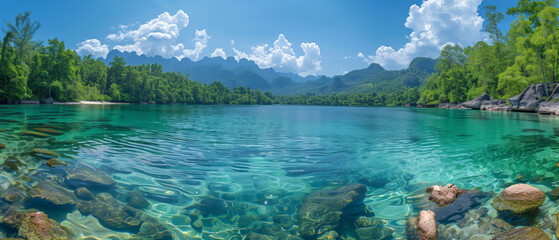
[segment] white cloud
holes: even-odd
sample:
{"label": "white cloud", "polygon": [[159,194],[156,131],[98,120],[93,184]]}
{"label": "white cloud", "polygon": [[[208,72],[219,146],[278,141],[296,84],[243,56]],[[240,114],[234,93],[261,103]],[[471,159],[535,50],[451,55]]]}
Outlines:
{"label": "white cloud", "polygon": [[211,38],[207,33],[205,29],[195,31],[194,45],[194,49],[189,49],[177,41],[180,35],[181,31],[187,27],[189,23],[189,16],[183,10],[179,10],[174,16],[166,12],[162,13],[158,17],[136,27],[132,28],[135,24],[129,26],[119,25],[120,31],[117,33],[109,34],[106,38],[110,40],[125,43],[114,46],[113,49],[125,52],[135,52],[138,54],[144,54],[148,56],[153,56],[158,55],[167,58],[175,57],[180,60],[185,57],[193,58],[195,60],[199,59],[203,50],[207,47],[208,40]]}
{"label": "white cloud", "polygon": [[224,59],[226,59],[226,55],[225,51],[221,48],[216,48],[212,54],[211,55],[212,58],[216,57],[220,57]]}
{"label": "white cloud", "polygon": [[193,49],[184,49],[184,47],[181,43],[177,50],[182,50],[183,54],[176,57],[180,60],[184,57],[188,57],[194,59],[199,59],[201,53],[207,46],[208,40],[212,37],[207,34],[207,33],[205,29],[201,30],[196,30],[195,33],[195,37],[193,40],[195,43],[195,48]]}
{"label": "white cloud", "polygon": [[369,64],[375,62],[388,69],[399,69],[407,67],[413,58],[421,56],[436,58],[444,46],[448,44],[472,45],[483,39],[481,31],[483,27],[483,19],[478,14],[477,9],[483,0],[424,0],[420,7],[414,4],[410,8],[408,17],[404,26],[414,31],[408,36],[409,41],[402,48],[395,50],[389,46],[382,46],[377,49],[375,54],[366,56],[360,52],[357,56]]}
{"label": "white cloud", "polygon": [[235,40],[231,40],[231,45],[235,45]]}
{"label": "white cloud", "polygon": [[77,45],[80,46],[76,50],[77,53],[82,56],[91,55],[96,59],[101,57],[105,59],[109,51],[108,48],[109,47],[105,44],[101,44],[101,42],[97,39],[88,39]]}
{"label": "white cloud", "polygon": [[250,54],[240,51],[235,48],[232,49],[235,53],[235,59],[238,61],[243,58],[254,61],[260,68],[267,68],[272,67],[277,70],[297,73],[300,75],[305,76],[317,73],[322,70],[321,65],[320,47],[315,42],[305,43],[301,43],[300,46],[304,53],[301,57],[296,55],[292,48],[292,44],[287,40],[283,34],[280,34],[272,46],[265,44],[255,46],[251,48],[252,52]]}

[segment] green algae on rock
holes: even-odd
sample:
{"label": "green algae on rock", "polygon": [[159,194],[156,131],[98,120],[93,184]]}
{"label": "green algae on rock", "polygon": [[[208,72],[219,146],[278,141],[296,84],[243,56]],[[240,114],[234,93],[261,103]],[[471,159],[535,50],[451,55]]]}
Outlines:
{"label": "green algae on rock", "polygon": [[105,187],[113,187],[116,183],[113,178],[112,178],[105,172],[88,168],[70,168],[65,170],[66,174],[66,179],[70,185],[77,186]]}
{"label": "green algae on rock", "polygon": [[323,190],[312,193],[305,198],[301,205],[299,216],[300,234],[305,237],[319,236],[326,232],[335,228],[340,224],[341,216],[347,210],[354,210],[353,207],[360,207],[358,202],[362,202],[365,196],[367,189],[365,185],[359,184],[346,186],[335,190]]}
{"label": "green algae on rock", "polygon": [[32,151],[38,155],[42,155],[54,158],[58,158],[60,156],[56,153],[48,150],[37,148],[32,149]]}
{"label": "green algae on rock", "polygon": [[50,135],[43,133],[35,131],[27,130],[23,130],[25,131],[21,131],[22,134],[32,136],[44,138],[46,138],[50,137]]}
{"label": "green algae on rock", "polygon": [[47,133],[53,135],[61,135],[65,133],[52,129],[48,128],[35,128],[34,131],[45,133]]}
{"label": "green algae on rock", "polygon": [[50,181],[43,180],[34,187],[27,191],[31,198],[37,201],[42,201],[58,206],[70,206],[72,207],[76,205],[76,199],[73,193],[57,184]]}
{"label": "green algae on rock", "polygon": [[532,186],[525,184],[515,184],[503,190],[498,196],[493,199],[492,206],[499,211],[510,211],[514,213],[524,213],[538,208],[542,205],[545,200],[546,196],[544,192]]}
{"label": "green algae on rock", "polygon": [[74,193],[79,199],[87,201],[94,199],[94,197],[93,193],[86,188],[84,187],[80,187],[76,189],[75,188]]}

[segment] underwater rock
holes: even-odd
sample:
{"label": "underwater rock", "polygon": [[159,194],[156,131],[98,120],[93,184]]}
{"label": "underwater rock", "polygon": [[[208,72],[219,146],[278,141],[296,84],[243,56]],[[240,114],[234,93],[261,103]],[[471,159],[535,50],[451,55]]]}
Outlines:
{"label": "underwater rock", "polygon": [[106,173],[101,171],[96,170],[87,168],[70,168],[65,170],[67,182],[71,185],[75,187],[84,186],[96,187],[100,187],[105,188],[114,186],[116,182]]}
{"label": "underwater rock", "polygon": [[6,148],[6,145],[1,143],[0,144],[0,149],[2,149]]}
{"label": "underwater rock", "polygon": [[65,133],[52,129],[48,128],[35,128],[34,130],[38,132],[47,133],[53,135],[61,135]]}
{"label": "underwater rock", "polygon": [[553,189],[551,192],[550,190],[550,195],[554,198],[559,198],[559,188],[557,188]]}
{"label": "underwater rock", "polygon": [[368,227],[372,227],[381,226],[385,224],[385,222],[384,221],[374,217],[370,217],[360,216],[362,217],[358,217],[354,222],[355,227],[360,228]]}
{"label": "underwater rock", "polygon": [[27,166],[23,163],[17,158],[13,156],[8,156],[4,161],[4,162],[3,166],[7,167],[9,170],[14,171],[19,170],[21,166],[22,167],[23,167]]}
{"label": "underwater rock", "polygon": [[55,168],[56,165],[65,166],[67,166],[67,164],[63,161],[58,160],[54,158],[52,158],[47,160],[46,159],[46,163],[49,167],[54,168]]}
{"label": "underwater rock", "polygon": [[272,237],[256,233],[252,232],[250,233],[249,233],[245,236],[244,240],[276,240],[276,238],[272,238]]}
{"label": "underwater rock", "polygon": [[201,232],[203,227],[203,222],[199,219],[198,219],[191,223],[192,229],[193,227],[196,231]]}
{"label": "underwater rock", "polygon": [[171,232],[162,224],[158,222],[151,222],[147,221],[142,224],[142,225],[139,230],[138,235],[144,237],[142,238],[161,240],[173,240],[173,236]]}
{"label": "underwater rock", "polygon": [[76,189],[75,188],[74,193],[79,199],[88,201],[93,199],[94,197],[93,193],[86,188],[84,187],[80,187]]}
{"label": "underwater rock", "polygon": [[421,240],[436,240],[437,238],[437,224],[435,219],[436,215],[433,211],[421,211],[417,219],[416,225],[417,231],[419,235]]}
{"label": "underwater rock", "polygon": [[128,201],[127,202],[128,205],[139,209],[143,209],[150,206],[150,203],[143,197],[143,193],[138,191],[133,191],[129,193],[128,192],[127,197]]}
{"label": "underwater rock", "polygon": [[67,206],[72,207],[76,205],[76,200],[74,194],[70,191],[62,187],[57,184],[50,181],[42,181],[28,191],[28,193],[32,199],[36,201],[45,202],[58,206]]}
{"label": "underwater rock", "polygon": [[201,199],[201,200],[186,207],[185,209],[188,210],[195,209],[199,210],[200,214],[205,217],[212,216],[218,216],[226,214],[228,206],[225,200],[209,197],[207,198]]}
{"label": "underwater rock", "polygon": [[183,215],[176,215],[171,217],[171,222],[174,226],[175,225],[183,226],[191,224],[192,220],[191,221],[190,217]]}
{"label": "underwater rock", "polygon": [[61,225],[55,221],[48,218],[46,214],[42,212],[26,212],[24,213],[19,213],[17,219],[18,217],[18,222],[17,226],[18,230],[18,235],[27,239],[28,240],[67,240],[74,239],[74,235],[71,230]]}
{"label": "underwater rock", "polygon": [[26,199],[27,197],[26,193],[22,190],[12,185],[8,189],[0,191],[0,199],[13,204],[14,203],[22,201]]}
{"label": "underwater rock", "polygon": [[22,134],[36,137],[46,138],[51,137],[47,134],[35,131],[27,130],[25,130],[21,132]]}
{"label": "underwater rock", "polygon": [[380,240],[385,239],[389,239],[393,236],[394,230],[390,228],[376,227],[367,227],[363,228],[360,228],[356,229],[356,233],[358,237],[359,240],[377,239]]}
{"label": "underwater rock", "polygon": [[545,232],[544,233],[541,229],[534,227],[521,227],[510,231],[508,231],[497,235],[492,239],[497,240],[550,240],[550,239]]}
{"label": "underwater rock", "polygon": [[53,158],[57,158],[60,156],[57,153],[47,150],[44,149],[34,148],[32,151],[37,154],[40,155],[48,156]]}
{"label": "underwater rock", "polygon": [[308,237],[317,236],[335,228],[340,224],[341,215],[345,213],[364,215],[366,213],[354,211],[356,207],[360,207],[365,196],[367,189],[365,185],[359,184],[346,186],[335,190],[323,190],[312,193],[305,198],[302,203],[300,209],[299,216],[300,234],[304,237]]}
{"label": "underwater rock", "polygon": [[451,203],[455,201],[456,197],[466,192],[467,191],[463,189],[459,189],[456,185],[452,184],[448,184],[444,187],[442,187],[437,185],[430,187],[425,190],[429,193],[430,193],[429,200],[433,201],[439,205],[440,206],[444,206]]}
{"label": "underwater rock", "polygon": [[339,235],[336,231],[330,230],[317,238],[317,240],[334,240],[338,239]]}
{"label": "underwater rock", "polygon": [[490,222],[486,221],[480,221],[479,224],[478,223],[481,233],[489,235],[495,235],[509,231],[513,230],[514,226],[511,225],[504,221],[500,219],[492,219]]}
{"label": "underwater rock", "polygon": [[119,202],[107,193],[98,193],[92,201],[78,201],[78,209],[82,215],[88,215],[90,214],[97,218],[102,225],[110,229],[120,231],[127,230],[135,233],[139,231],[142,222],[143,222],[141,218],[143,214],[142,212],[136,209]]}
{"label": "underwater rock", "polygon": [[510,211],[514,213],[524,213],[538,208],[542,205],[545,200],[546,196],[544,192],[532,186],[525,184],[516,184],[506,188],[493,200],[492,205],[494,208],[500,211]]}
{"label": "underwater rock", "polygon": [[276,224],[280,225],[282,228],[287,229],[291,228],[294,224],[293,225],[293,221],[290,216],[284,215],[274,215],[272,218],[273,222]]}
{"label": "underwater rock", "polygon": [[[458,221],[464,219],[465,215],[471,210],[476,208],[484,204],[490,198],[491,194],[482,192],[477,190],[470,190],[466,193],[462,194],[456,198],[454,202],[446,206],[433,209],[436,214],[436,219],[438,223],[446,224]],[[484,210],[482,209],[479,214],[482,214]]]}

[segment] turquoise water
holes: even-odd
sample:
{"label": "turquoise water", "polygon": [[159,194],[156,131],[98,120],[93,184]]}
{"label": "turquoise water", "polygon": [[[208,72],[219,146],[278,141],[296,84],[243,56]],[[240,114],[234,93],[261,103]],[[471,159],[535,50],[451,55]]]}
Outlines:
{"label": "turquoise water", "polygon": [[[126,203],[125,195],[132,191],[141,192],[150,205],[143,211],[165,225],[177,239],[230,239],[234,234],[230,229],[252,228],[253,224],[239,226],[239,217],[245,215],[258,216],[251,221],[271,222],[272,216],[279,214],[290,216],[295,220],[299,203],[308,193],[332,186],[342,186],[354,183],[366,183],[368,190],[364,203],[379,218],[387,222],[384,226],[395,229],[395,238],[404,238],[404,220],[418,212],[406,198],[430,185],[452,183],[464,189],[478,188],[485,192],[498,192],[512,183],[527,182],[547,191],[559,186],[555,180],[559,170],[555,165],[559,158],[559,118],[523,113],[404,108],[319,107],[309,106],[197,106],[169,105],[165,106],[121,105],[29,106],[0,106],[0,131],[0,143],[7,145],[0,153],[3,159],[14,155],[29,165],[23,173],[36,181],[20,181],[21,174],[2,170],[2,188],[19,181],[30,187],[67,167],[94,168],[105,172],[117,182],[111,194]],[[215,217],[212,225],[205,224],[202,232],[188,224],[176,223],[177,216],[185,215],[185,207],[210,196],[243,206],[236,219]],[[93,217],[80,214],[78,210],[69,210],[56,220],[73,229],[80,237],[94,236],[98,238],[129,238],[131,234],[104,227]],[[48,167],[30,152],[35,147],[57,152],[69,166]],[[31,130],[43,124],[58,126],[64,134],[45,138],[22,135],[22,130]],[[547,200],[541,211],[553,211],[554,205]]]}

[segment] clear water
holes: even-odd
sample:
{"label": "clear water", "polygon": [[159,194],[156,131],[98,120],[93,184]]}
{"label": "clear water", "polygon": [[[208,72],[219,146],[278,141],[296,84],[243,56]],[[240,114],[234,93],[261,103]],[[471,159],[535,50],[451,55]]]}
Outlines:
{"label": "clear water", "polygon": [[[376,183],[369,186],[365,203],[378,217],[387,221],[387,226],[395,229],[396,238],[403,238],[404,219],[417,213],[406,200],[407,196],[434,184],[453,183],[462,188],[479,188],[483,191],[499,191],[512,182],[528,182],[545,189],[556,188],[559,183],[553,180],[559,171],[555,164],[559,159],[559,119],[555,117],[522,113],[404,108],[320,107],[308,106],[195,106],[173,105],[160,106],[118,105],[30,106],[0,106],[0,120],[18,120],[0,122],[0,140],[7,148],[0,151],[2,157],[13,155],[25,158],[32,148],[43,148],[62,154],[62,159],[76,166],[91,166],[105,171],[117,181],[117,189],[121,194],[136,188],[145,193],[151,205],[145,212],[157,218],[176,234],[177,239],[200,238],[209,239],[208,235],[222,236],[235,225],[224,223],[200,233],[185,225],[174,225],[171,219],[182,212],[184,208],[207,195],[248,204],[258,214],[271,216],[279,212],[295,215],[297,206],[307,193],[330,186],[341,186],[367,179]],[[96,236],[100,238],[110,236],[130,237],[127,233],[112,231],[101,226],[94,218],[80,215],[78,211],[68,214],[63,224],[72,227],[83,236]],[[18,133],[38,124],[50,124],[64,127],[65,134],[47,139],[24,136]],[[45,172],[54,171],[40,163],[36,171]],[[543,211],[550,210],[550,204],[544,204]],[[12,176],[3,171],[3,179]]]}

